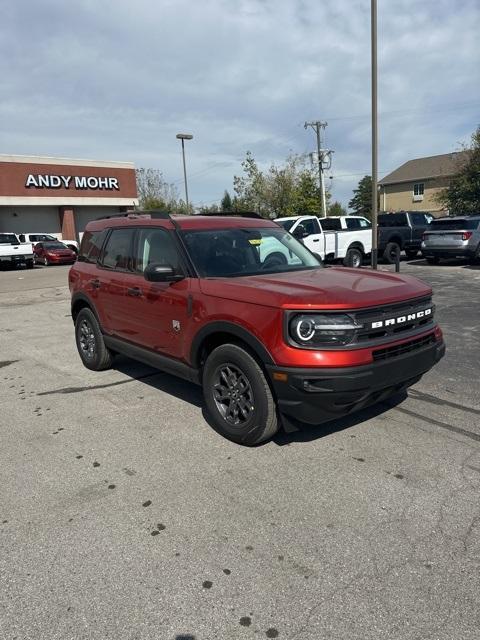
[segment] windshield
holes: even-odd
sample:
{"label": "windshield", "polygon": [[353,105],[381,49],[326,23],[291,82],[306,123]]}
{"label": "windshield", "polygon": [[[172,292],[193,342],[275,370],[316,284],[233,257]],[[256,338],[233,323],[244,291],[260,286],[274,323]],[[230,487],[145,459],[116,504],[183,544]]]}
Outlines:
{"label": "windshield", "polygon": [[0,234],[0,244],[17,244],[19,243],[17,237],[13,234],[8,234],[2,233],[4,234]]}
{"label": "windshield", "polygon": [[476,219],[441,219],[433,220],[428,227],[432,230],[476,230],[480,222],[478,218]]}
{"label": "windshield", "polygon": [[182,234],[194,264],[202,277],[231,277],[288,272],[322,267],[318,259],[290,234],[280,229],[267,227],[265,228],[236,228],[217,230],[187,231]]}
{"label": "windshield", "polygon": [[46,249],[64,249],[62,250],[68,249],[68,247],[62,243],[57,241],[55,242],[44,242],[42,246]]}
{"label": "windshield", "polygon": [[30,241],[34,242],[49,241],[57,241],[57,238],[51,235],[45,234],[30,234]]}
{"label": "windshield", "polygon": [[277,219],[274,221],[284,229],[284,230],[289,231],[292,227],[296,221],[296,219]]}

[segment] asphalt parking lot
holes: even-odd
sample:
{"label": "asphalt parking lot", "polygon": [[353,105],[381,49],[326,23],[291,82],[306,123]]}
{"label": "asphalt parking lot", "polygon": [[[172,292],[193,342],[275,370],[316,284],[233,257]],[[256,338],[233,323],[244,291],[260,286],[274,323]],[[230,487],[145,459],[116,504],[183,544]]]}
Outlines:
{"label": "asphalt parking lot", "polygon": [[416,275],[433,284],[437,313],[447,340],[447,356],[411,390],[404,402],[381,405],[334,424],[279,436],[261,447],[244,448],[223,439],[205,422],[199,388],[126,359],[119,359],[114,370],[94,374],[83,367],[76,352],[66,283],[68,267],[37,268],[32,271],[0,272],[0,433],[0,639],[194,640],[268,638],[304,640],[479,640],[480,628],[480,268],[461,263],[432,266],[419,259],[402,265],[402,272]]}

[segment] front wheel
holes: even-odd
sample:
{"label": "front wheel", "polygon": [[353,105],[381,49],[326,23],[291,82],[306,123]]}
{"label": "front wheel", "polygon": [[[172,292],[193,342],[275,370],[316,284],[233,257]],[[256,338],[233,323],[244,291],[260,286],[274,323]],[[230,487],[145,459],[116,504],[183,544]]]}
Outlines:
{"label": "front wheel", "polygon": [[89,308],[83,308],[78,314],[75,321],[75,333],[77,348],[82,361],[86,368],[96,371],[100,371],[110,368],[113,360],[113,354],[106,346],[104,340],[97,318]]}
{"label": "front wheel", "polygon": [[246,445],[255,445],[273,436],[279,428],[275,401],[264,373],[255,359],[243,348],[234,344],[225,344],[218,347],[209,355],[205,364],[203,376],[203,391],[206,405],[215,429],[223,436],[235,442]]}
{"label": "front wheel", "polygon": [[50,264],[48,258],[45,256],[43,259],[43,264],[46,268]]}
{"label": "front wheel", "polygon": [[363,255],[362,251],[358,248],[354,247],[355,248],[349,248],[347,252],[343,262],[344,266],[355,268],[361,267],[363,263]]}

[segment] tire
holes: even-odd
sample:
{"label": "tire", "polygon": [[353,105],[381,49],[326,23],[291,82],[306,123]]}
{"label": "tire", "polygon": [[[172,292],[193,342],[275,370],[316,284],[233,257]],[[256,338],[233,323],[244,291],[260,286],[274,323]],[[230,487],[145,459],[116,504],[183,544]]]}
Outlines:
{"label": "tire", "polygon": [[440,258],[436,257],[429,257],[425,258],[428,264],[433,265],[438,265],[440,261]]}
{"label": "tire", "polygon": [[288,261],[284,254],[280,252],[273,252],[266,257],[262,265],[262,269],[267,269],[269,264],[271,267],[287,265]]}
{"label": "tire", "polygon": [[418,250],[405,250],[406,257],[411,260],[416,258],[418,254]]}
{"label": "tire", "polygon": [[224,344],[213,350],[208,357],[203,371],[203,391],[206,405],[215,430],[228,439],[240,444],[252,446],[268,439],[276,433],[279,427],[275,401],[264,373],[254,357],[240,346],[233,344]]}
{"label": "tire", "polygon": [[386,246],[383,255],[384,260],[389,264],[395,264],[396,260],[396,254],[401,252],[401,248],[399,244],[395,242],[389,242]]}
{"label": "tire", "polygon": [[348,249],[345,257],[343,261],[344,266],[354,268],[358,268],[362,266],[364,256],[362,252],[359,248],[353,247]]}
{"label": "tire", "polygon": [[28,260],[26,264],[27,269],[33,269],[35,264],[33,258],[32,260]]}
{"label": "tire", "polygon": [[103,337],[97,318],[89,308],[83,308],[78,314],[75,321],[75,333],[77,348],[81,359],[85,367],[91,370],[98,371],[104,370],[111,367],[113,359],[113,354],[106,346]]}
{"label": "tire", "polygon": [[43,265],[46,267],[48,267],[50,263],[49,262],[47,257],[44,257],[43,260]]}

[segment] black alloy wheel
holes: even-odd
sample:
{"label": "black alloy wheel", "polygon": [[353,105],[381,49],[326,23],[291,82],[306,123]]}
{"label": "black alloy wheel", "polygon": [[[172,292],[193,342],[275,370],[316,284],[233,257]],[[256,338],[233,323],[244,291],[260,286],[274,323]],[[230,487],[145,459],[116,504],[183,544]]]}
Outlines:
{"label": "black alloy wheel", "polygon": [[81,359],[84,365],[89,369],[98,371],[110,368],[113,360],[113,355],[110,350],[106,347],[98,321],[94,313],[88,308],[83,308],[78,314],[75,321],[75,332],[77,348]]}
{"label": "black alloy wheel", "polygon": [[226,438],[245,445],[255,445],[271,437],[279,429],[275,402],[270,387],[263,371],[256,359],[244,347],[234,344],[224,344],[213,350],[208,357],[203,372],[203,388],[205,401],[214,428]]}

